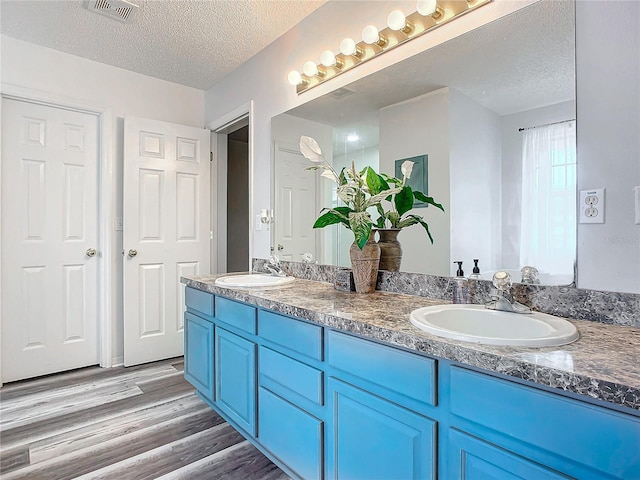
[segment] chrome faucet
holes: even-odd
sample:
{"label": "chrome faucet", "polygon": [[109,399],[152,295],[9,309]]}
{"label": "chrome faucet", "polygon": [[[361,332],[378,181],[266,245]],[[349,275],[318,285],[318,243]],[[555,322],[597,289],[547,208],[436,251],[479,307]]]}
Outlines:
{"label": "chrome faucet", "polygon": [[530,308],[514,300],[513,296],[510,290],[512,285],[511,277],[507,272],[499,271],[493,275],[493,286],[495,287],[490,290],[490,295],[491,299],[485,303],[485,308],[495,310],[526,314],[532,312]]}
{"label": "chrome faucet", "polygon": [[280,259],[275,255],[271,255],[268,261],[264,266],[264,271],[272,275],[280,277],[286,277],[287,275],[282,269],[280,265]]}
{"label": "chrome faucet", "polygon": [[539,273],[538,269],[532,266],[524,266],[521,270],[521,283],[537,284],[541,283],[540,282],[539,277]]}

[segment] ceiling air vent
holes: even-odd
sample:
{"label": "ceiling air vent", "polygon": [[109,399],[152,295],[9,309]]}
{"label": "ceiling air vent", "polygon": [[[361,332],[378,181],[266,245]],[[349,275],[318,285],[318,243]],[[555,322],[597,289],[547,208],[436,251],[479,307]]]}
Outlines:
{"label": "ceiling air vent", "polygon": [[356,92],[354,91],[344,87],[337,89],[330,93],[329,95],[334,98],[339,99],[343,98]]}
{"label": "ceiling air vent", "polygon": [[138,11],[139,7],[136,5],[125,0],[89,0],[87,3],[87,8],[91,11],[106,16],[124,23],[131,23]]}

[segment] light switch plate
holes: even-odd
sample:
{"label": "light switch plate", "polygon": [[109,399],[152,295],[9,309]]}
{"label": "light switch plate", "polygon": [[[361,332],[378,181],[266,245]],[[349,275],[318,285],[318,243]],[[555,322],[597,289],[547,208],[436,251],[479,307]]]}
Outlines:
{"label": "light switch plate", "polygon": [[605,215],[605,188],[598,188],[600,189],[582,190],[579,193],[579,223],[588,223],[592,224],[597,223],[605,223],[604,215]]}
{"label": "light switch plate", "polygon": [[640,186],[636,186],[634,189],[635,207],[635,223],[636,225],[640,225]]}
{"label": "light switch plate", "polygon": [[121,217],[116,217],[115,227],[115,231],[123,231],[123,218]]}
{"label": "light switch plate", "polygon": [[260,214],[256,214],[255,217],[255,230],[257,231],[261,231],[262,229],[262,225],[261,216]]}

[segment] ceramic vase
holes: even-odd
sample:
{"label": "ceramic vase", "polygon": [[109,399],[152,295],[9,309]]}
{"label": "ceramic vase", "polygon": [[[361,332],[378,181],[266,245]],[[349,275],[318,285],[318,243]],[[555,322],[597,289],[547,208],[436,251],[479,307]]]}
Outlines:
{"label": "ceramic vase", "polygon": [[399,271],[402,259],[402,249],[400,243],[397,239],[400,229],[378,229],[379,238],[377,243],[378,243],[381,252],[380,256],[379,269],[383,270],[396,272]]}
{"label": "ceramic vase", "polygon": [[355,288],[357,293],[371,293],[375,291],[380,258],[380,246],[375,242],[374,237],[375,232],[373,230],[362,250],[358,248],[355,242],[350,246],[350,256]]}

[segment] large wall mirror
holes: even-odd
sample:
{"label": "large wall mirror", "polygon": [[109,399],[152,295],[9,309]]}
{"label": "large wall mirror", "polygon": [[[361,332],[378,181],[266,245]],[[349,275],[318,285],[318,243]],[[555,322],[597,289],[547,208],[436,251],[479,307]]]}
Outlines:
{"label": "large wall mirror", "polygon": [[[310,164],[297,150],[300,134],[316,138],[327,160],[339,169],[354,162],[359,169],[367,165],[388,174],[394,174],[396,160],[426,155],[427,193],[445,206],[445,214],[433,207],[415,209],[428,222],[434,238],[433,245],[419,224],[402,230],[399,237],[404,253],[401,271],[446,275],[455,275],[454,261],[463,260],[465,273],[471,273],[472,259],[477,259],[486,276],[496,269],[518,270],[527,263],[546,273],[547,283],[570,284],[573,280],[576,237],[575,205],[567,208],[567,202],[575,202],[575,5],[571,2],[541,2],[534,4],[289,111],[272,119],[273,160],[274,164],[272,250],[283,259],[301,261],[303,253],[311,253],[319,263],[349,266],[348,248],[354,236],[340,225],[314,231],[311,227],[321,208],[337,204],[333,183],[306,169]],[[532,132],[548,136],[549,186],[532,188],[522,168],[528,168],[525,145]],[[536,215],[553,219],[542,233],[529,226],[522,213],[536,210]],[[552,265],[526,262],[531,249],[546,248]],[[562,140],[558,136],[556,125],[563,127]],[[533,168],[534,184],[541,179]]]}

